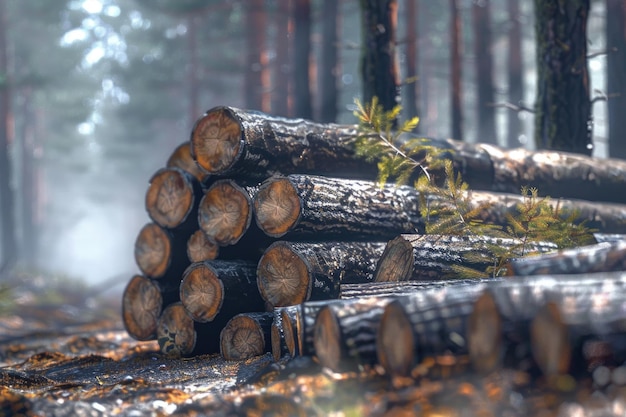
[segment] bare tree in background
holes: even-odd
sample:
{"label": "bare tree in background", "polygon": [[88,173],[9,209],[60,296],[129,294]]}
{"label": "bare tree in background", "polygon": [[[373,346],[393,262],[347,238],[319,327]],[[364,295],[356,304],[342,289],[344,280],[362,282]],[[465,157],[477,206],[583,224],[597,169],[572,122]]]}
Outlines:
{"label": "bare tree in background", "polygon": [[607,59],[607,92],[610,97],[608,101],[608,133],[609,155],[613,157],[626,159],[626,0],[606,0],[606,34],[608,54]]}
{"label": "bare tree in background", "polygon": [[294,100],[294,106],[295,116],[310,119],[313,117],[310,78],[311,32],[311,7],[310,0],[294,0],[293,10],[294,32],[293,60]]}
{"label": "bare tree in background", "polygon": [[397,0],[361,0],[362,34],[361,73],[363,84],[363,102],[371,102],[374,96],[378,98],[379,102],[385,110],[392,110],[399,102],[399,75],[396,57]]}
{"label": "bare tree in background", "polygon": [[590,0],[569,0],[565,1],[547,0],[535,0],[537,56],[538,75],[537,82],[537,99],[535,107],[535,140],[537,148],[572,152],[590,155],[592,151],[591,136],[591,103],[589,95],[589,78],[587,62],[587,22],[590,4]]}
{"label": "bare tree in background", "polygon": [[495,109],[494,105],[493,68],[491,24],[491,0],[482,0],[480,1],[474,1],[472,5],[472,12],[474,35],[474,48],[476,68],[477,100],[477,141],[485,143],[497,143],[495,127]]}
{"label": "bare tree in background", "polygon": [[322,8],[322,35],[320,76],[320,101],[319,120],[322,122],[335,122],[338,114],[338,103],[339,97],[338,84],[338,80],[340,72],[339,57],[339,11],[338,9],[339,1],[324,1]]}
{"label": "bare tree in background", "polygon": [[[508,0],[509,29],[508,44],[508,60],[507,64],[508,68],[508,99],[510,103],[519,106],[523,99],[523,70],[521,50],[521,20],[519,4],[518,0]],[[519,117],[519,112],[510,110],[507,114],[507,137],[504,145],[512,147],[519,145],[519,138],[522,132],[522,128]]]}
{"label": "bare tree in background", "polygon": [[458,9],[457,0],[449,0],[451,26],[451,50],[450,54],[451,80],[451,137],[458,140],[463,140],[462,119],[462,92],[461,88],[462,70],[461,62],[462,28],[461,18]]}
{"label": "bare tree in background", "polygon": [[265,111],[270,111],[269,92],[269,80],[268,57],[266,46],[266,38],[267,16],[264,8],[265,0],[250,0],[246,5],[246,34],[247,54],[245,75],[244,90],[245,103],[247,108]]}
{"label": "bare tree in background", "polygon": [[406,52],[406,75],[408,79],[406,85],[406,101],[403,106],[406,119],[421,115],[418,108],[419,92],[419,80],[417,67],[418,57],[418,49],[417,45],[418,33],[417,18],[418,14],[419,0],[406,0],[405,5],[406,8],[405,12],[407,37]]}
{"label": "bare tree in background", "polygon": [[277,8],[274,18],[276,33],[275,43],[276,53],[274,63],[273,79],[272,84],[272,112],[277,115],[286,117],[292,115],[289,104],[290,90],[292,89],[291,64],[291,49],[290,35],[293,30],[293,23],[291,17],[291,0],[278,0]]}

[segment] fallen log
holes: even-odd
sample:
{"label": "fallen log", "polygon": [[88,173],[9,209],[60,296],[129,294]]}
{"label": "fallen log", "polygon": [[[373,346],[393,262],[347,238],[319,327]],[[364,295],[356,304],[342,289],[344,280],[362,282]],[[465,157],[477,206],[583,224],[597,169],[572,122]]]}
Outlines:
{"label": "fallen log", "polygon": [[189,264],[186,252],[186,245],[187,239],[184,234],[178,233],[174,233],[165,229],[154,223],[147,223],[140,231],[136,239],[134,249],[134,254],[136,262],[139,268],[144,275],[154,279],[171,280],[180,282],[184,270]]}
{"label": "fallen log", "polygon": [[165,307],[157,324],[157,339],[161,352],[166,355],[176,357],[187,357],[201,354],[214,353],[219,352],[219,334],[220,328],[214,323],[197,323],[188,315],[182,303],[178,302]]}
{"label": "fallen log", "polygon": [[512,259],[506,264],[507,275],[518,276],[560,274],[575,274],[599,272],[626,271],[626,240],[620,240],[611,243],[607,242],[564,250],[558,252]]}
{"label": "fallen log", "polygon": [[197,216],[198,204],[202,196],[202,189],[197,179],[187,172],[177,168],[164,168],[157,171],[150,180],[150,184],[145,197],[145,205],[148,215],[156,224],[169,229],[183,230],[191,234],[197,227]]}
{"label": "fallen log", "polygon": [[267,312],[261,313],[246,313],[238,314],[229,321],[220,333],[220,353],[225,360],[245,360],[265,353],[271,351],[271,327],[273,319],[273,313]]}
{"label": "fallen log", "polygon": [[340,294],[338,298],[348,300],[369,297],[398,296],[409,295],[415,292],[432,289],[450,287],[459,287],[500,281],[503,278],[469,278],[467,279],[441,280],[437,281],[385,281],[358,283],[342,283],[340,286]]}
{"label": "fallen log", "polygon": [[129,335],[135,339],[140,341],[151,340],[156,340],[157,323],[163,309],[174,302],[178,301],[178,292],[177,288],[169,288],[162,290],[158,282],[140,275],[134,275],[126,286],[122,295],[122,320],[125,328]]}
{"label": "fallen log", "polygon": [[193,320],[201,323],[215,320],[218,314],[221,318],[220,322],[224,323],[229,319],[240,313],[264,310],[264,302],[260,296],[256,282],[256,266],[253,262],[239,261],[212,260],[193,264],[188,267],[184,273],[180,285],[180,299],[187,312]]}
{"label": "fallen log", "polygon": [[419,213],[419,195],[414,188],[389,184],[381,185],[371,181],[352,180],[306,175],[291,175],[268,178],[260,187],[254,199],[255,219],[260,229],[268,235],[275,238],[286,236],[291,239],[318,240],[322,239],[359,240],[374,240],[387,239],[401,233],[411,233],[424,232],[424,225]]}
{"label": "fallen log", "polygon": [[194,176],[202,185],[211,177],[201,170],[194,160],[191,155],[190,142],[186,141],[176,147],[166,162],[166,167],[170,167],[179,168]]}
{"label": "fallen log", "polygon": [[505,248],[514,253],[517,248],[524,246],[528,252],[545,252],[557,250],[557,245],[550,243],[525,243],[513,239],[495,238],[487,236],[421,235],[403,234],[388,242],[383,253],[379,259],[374,276],[374,281],[438,280],[447,279],[463,278],[469,269],[478,272],[484,272],[485,277],[489,276],[487,268],[497,266],[499,261],[495,248]]}
{"label": "fallen log", "polygon": [[208,239],[205,234],[201,229],[197,229],[190,237],[187,243],[187,255],[190,263],[201,262],[203,261],[217,259],[219,255],[219,246],[214,242]]}
{"label": "fallen log", "polygon": [[383,251],[385,244],[380,242],[294,242],[278,241],[269,246],[259,261],[257,271],[257,281],[259,290],[264,300],[274,307],[298,304],[308,300],[330,299],[338,297],[340,282],[363,282],[372,280],[376,262]]}
{"label": "fallen log", "polygon": [[626,234],[612,233],[593,233],[593,235],[596,241],[596,243],[609,242],[614,242],[626,240]]}
{"label": "fallen log", "polygon": [[451,287],[422,291],[398,298],[387,305],[380,320],[376,349],[379,362],[391,378],[409,376],[416,365],[428,357],[444,354],[451,354],[455,356],[467,354],[468,350],[467,322],[475,301],[486,287],[484,283],[461,288]]}

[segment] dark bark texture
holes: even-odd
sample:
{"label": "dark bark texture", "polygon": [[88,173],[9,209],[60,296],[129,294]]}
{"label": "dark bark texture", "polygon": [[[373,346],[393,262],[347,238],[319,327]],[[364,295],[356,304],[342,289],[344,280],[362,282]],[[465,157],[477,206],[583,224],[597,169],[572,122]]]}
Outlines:
{"label": "dark bark texture", "polygon": [[[508,57],[508,70],[507,74],[508,82],[508,99],[510,103],[519,106],[522,102],[524,94],[522,52],[521,18],[518,0],[508,0],[509,28]],[[520,142],[519,140],[523,130],[520,120],[520,114],[516,111],[509,111],[507,114],[507,136],[504,144],[510,147],[519,146]]]}
{"label": "dark bark texture", "polygon": [[458,0],[449,0],[450,15],[450,31],[451,42],[450,59],[451,105],[451,137],[456,140],[463,140],[463,121],[462,90],[461,86],[462,72],[461,58],[462,54],[462,22],[458,8]]}
{"label": "dark bark texture", "polygon": [[313,118],[311,89],[310,85],[311,43],[311,4],[310,0],[293,0],[294,41],[293,52],[293,60],[294,94],[293,98],[294,102],[294,116],[309,119]]}
{"label": "dark bark texture", "polygon": [[339,81],[341,70],[339,60],[340,52],[339,40],[340,24],[339,1],[324,1],[322,7],[322,34],[321,57],[321,64],[319,70],[319,89],[320,93],[319,108],[319,115],[317,119],[322,122],[336,122],[338,113],[339,99]]}
{"label": "dark bark texture", "polygon": [[472,11],[474,35],[474,50],[476,66],[477,100],[477,115],[478,129],[476,141],[482,143],[498,143],[495,128],[494,88],[493,61],[491,27],[491,0],[477,1],[472,3]]}

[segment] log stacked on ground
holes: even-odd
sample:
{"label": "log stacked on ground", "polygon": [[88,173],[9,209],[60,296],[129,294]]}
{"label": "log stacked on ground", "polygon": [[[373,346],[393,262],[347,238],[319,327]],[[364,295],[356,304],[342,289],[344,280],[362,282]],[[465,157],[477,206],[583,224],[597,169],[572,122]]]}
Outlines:
{"label": "log stacked on ground", "polygon": [[271,327],[273,320],[273,314],[268,312],[260,312],[256,313],[246,313],[238,314],[230,320],[228,322],[220,333],[220,354],[227,360],[242,360],[261,355],[267,352],[271,351]]}
{"label": "log stacked on ground", "polygon": [[180,280],[183,271],[189,264],[186,253],[186,245],[187,239],[178,234],[169,231],[154,223],[147,223],[140,231],[136,239],[134,253],[136,262],[139,268],[144,275],[153,279],[172,280]]}
{"label": "log stacked on ground", "polygon": [[185,141],[176,147],[166,162],[166,167],[172,167],[179,168],[191,174],[202,184],[208,181],[209,177],[206,173],[201,170],[194,160],[191,154],[191,145],[189,141]]}

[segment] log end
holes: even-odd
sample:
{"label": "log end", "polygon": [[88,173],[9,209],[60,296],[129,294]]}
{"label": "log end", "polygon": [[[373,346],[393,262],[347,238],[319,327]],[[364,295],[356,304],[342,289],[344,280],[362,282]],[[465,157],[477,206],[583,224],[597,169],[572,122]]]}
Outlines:
{"label": "log end", "polygon": [[565,375],[568,371],[572,354],[567,326],[562,319],[559,307],[555,302],[549,301],[541,307],[532,321],[531,326],[531,346],[534,359],[544,375],[549,376]]}
{"label": "log end", "polygon": [[299,220],[301,213],[301,202],[294,186],[288,178],[273,178],[262,184],[254,201],[254,210],[256,223],[261,230],[269,236],[276,238],[280,237],[287,233]]}
{"label": "log end", "polygon": [[195,197],[192,185],[189,180],[181,170],[177,168],[165,168],[156,172],[152,178],[146,194],[145,203],[146,209],[151,219],[156,223],[167,228],[175,228],[185,221],[194,204]]}
{"label": "log end", "polygon": [[215,182],[207,191],[201,200],[198,211],[198,219],[199,225],[202,231],[219,245],[224,246],[236,244],[240,239],[248,228],[251,222],[252,216],[252,206],[250,197],[246,191],[230,180],[221,180]]}
{"label": "log end", "polygon": [[502,320],[494,298],[489,292],[485,292],[475,301],[472,312],[468,319],[468,327],[467,331],[469,356],[474,369],[480,372],[487,373],[495,370],[501,360],[502,348]]}
{"label": "log end", "polygon": [[163,299],[158,285],[149,279],[140,275],[134,275],[127,285],[122,296],[122,317],[125,328],[131,337],[137,340],[143,341],[156,339],[156,334],[157,324],[163,305]]}
{"label": "log end", "polygon": [[243,134],[241,125],[234,115],[231,110],[225,107],[218,107],[208,111],[202,118],[200,118],[196,123],[192,130],[191,137],[191,153],[193,158],[201,168],[211,174],[221,174],[228,170],[236,161],[239,157],[243,146],[242,140]]}
{"label": "log end", "polygon": [[330,306],[326,306],[321,309],[316,317],[314,331],[313,342],[315,354],[322,365],[332,370],[337,372],[341,371],[341,362],[343,355],[341,330],[337,319]]}
{"label": "log end", "polygon": [[409,376],[416,362],[416,342],[414,339],[412,327],[410,321],[400,303],[394,301],[385,307],[380,323],[376,345],[377,355],[379,362],[391,377],[405,377]]}
{"label": "log end", "polygon": [[171,305],[165,308],[157,324],[157,339],[161,352],[169,356],[178,357],[182,357],[190,355],[194,350],[196,343],[196,333],[194,327],[194,322],[188,314],[182,304],[179,302]]}
{"label": "log end", "polygon": [[265,252],[260,259],[257,270],[257,284],[262,298],[274,307],[294,305],[304,302],[309,298],[311,291],[311,279],[309,269],[305,260],[298,255],[286,242],[275,242]]}
{"label": "log end", "polygon": [[219,254],[219,247],[216,243],[209,240],[202,230],[196,230],[190,237],[187,243],[187,254],[188,258],[191,263],[199,262],[216,259]]}
{"label": "log end", "polygon": [[272,356],[275,361],[279,361],[283,354],[284,336],[283,332],[281,332],[281,323],[273,322],[270,330],[271,340]]}
{"label": "log end", "polygon": [[213,269],[209,265],[202,263],[197,263],[190,266],[184,274],[180,286],[180,298],[184,307],[189,314],[195,321],[202,322],[212,321],[219,312],[222,306],[224,297],[224,289],[223,284]]}
{"label": "log end", "polygon": [[142,273],[147,276],[153,278],[161,278],[166,272],[171,260],[171,242],[169,236],[161,227],[154,223],[148,223],[143,227],[139,233],[135,243],[134,254],[136,262]]}
{"label": "log end", "polygon": [[378,262],[374,275],[374,282],[390,282],[407,281],[411,278],[414,263],[413,246],[402,236],[398,236],[388,242]]}
{"label": "log end", "polygon": [[225,360],[243,360],[264,354],[265,338],[262,329],[257,321],[245,315],[238,315],[230,319],[220,334],[220,353]]}
{"label": "log end", "polygon": [[292,358],[297,356],[301,351],[300,342],[300,338],[298,337],[297,324],[298,317],[297,312],[294,318],[290,317],[289,313],[283,310],[281,313],[283,333],[283,338],[284,336],[286,346],[289,354]]}
{"label": "log end", "polygon": [[201,183],[206,179],[206,175],[199,167],[193,159],[191,153],[190,142],[186,141],[176,147],[166,162],[166,167],[170,167],[182,169],[182,170],[187,172],[193,176]]}

